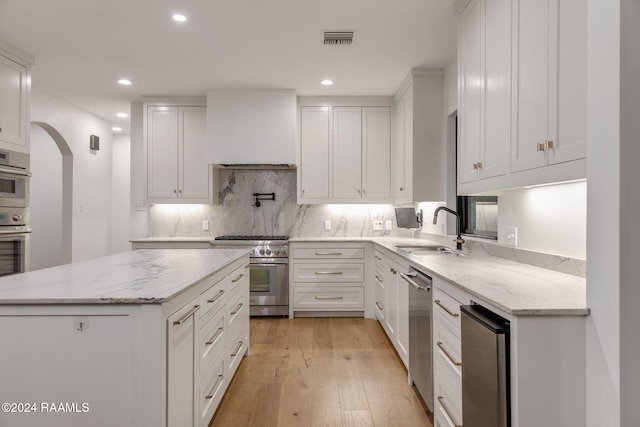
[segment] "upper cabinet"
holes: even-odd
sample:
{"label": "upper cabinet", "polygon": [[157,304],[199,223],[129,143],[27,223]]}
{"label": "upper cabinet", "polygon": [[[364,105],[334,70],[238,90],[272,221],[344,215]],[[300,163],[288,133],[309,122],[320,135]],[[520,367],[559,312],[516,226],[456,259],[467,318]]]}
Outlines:
{"label": "upper cabinet", "polygon": [[298,169],[298,203],[316,204],[327,203],[391,203],[391,109],[389,100],[383,100],[377,105],[358,105],[366,102],[340,100],[322,101],[302,99],[300,110],[300,137]]}
{"label": "upper cabinet", "polygon": [[206,107],[185,102],[179,104],[155,102],[144,104],[144,145],[146,173],[145,203],[212,203],[212,173],[206,159],[207,148],[206,141]]}
{"label": "upper cabinet", "polygon": [[511,91],[511,0],[472,0],[462,12],[459,38],[460,60],[459,65],[460,87],[459,121],[458,182],[463,183],[507,174],[509,167]]}
{"label": "upper cabinet", "polygon": [[444,121],[444,79],[442,70],[413,69],[401,86],[395,98],[395,122],[393,156],[394,173],[393,188],[393,202],[400,203],[419,201],[444,201],[445,177],[445,157],[443,129]]}
{"label": "upper cabinet", "polygon": [[25,60],[9,51],[5,51],[0,45],[0,149],[29,153],[29,110],[30,62]]}
{"label": "upper cabinet", "polygon": [[586,178],[586,4],[577,0],[553,0],[546,2],[531,0],[470,0],[460,14],[459,75],[458,194],[470,194],[495,191],[511,188]]}

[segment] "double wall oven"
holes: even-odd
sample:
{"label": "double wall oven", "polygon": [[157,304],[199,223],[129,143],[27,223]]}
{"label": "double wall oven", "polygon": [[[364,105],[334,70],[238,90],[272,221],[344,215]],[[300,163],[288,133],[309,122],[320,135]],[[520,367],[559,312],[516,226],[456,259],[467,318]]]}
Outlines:
{"label": "double wall oven", "polygon": [[237,248],[241,247],[250,249],[250,316],[288,316],[289,308],[288,263],[288,236],[253,236],[227,235],[218,237],[210,243],[212,248]]}
{"label": "double wall oven", "polygon": [[29,191],[30,185],[29,158],[28,154],[0,150],[0,276],[28,271],[29,235],[30,231],[29,224]]}

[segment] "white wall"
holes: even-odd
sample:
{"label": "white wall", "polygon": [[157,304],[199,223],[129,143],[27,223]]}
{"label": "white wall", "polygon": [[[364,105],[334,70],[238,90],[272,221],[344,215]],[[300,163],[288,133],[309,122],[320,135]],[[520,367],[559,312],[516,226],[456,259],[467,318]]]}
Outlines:
{"label": "white wall", "polygon": [[586,210],[587,182],[580,182],[506,191],[504,195],[498,197],[498,243],[506,246],[506,227],[517,226],[518,248],[581,259],[586,259],[586,226],[587,214]]}
{"label": "white wall", "polygon": [[[31,120],[43,122],[52,126],[61,134],[68,144],[73,154],[73,229],[72,260],[78,261],[106,255],[111,252],[111,235],[112,141],[111,124],[106,121],[61,100],[33,88],[32,92],[31,107]],[[100,151],[92,152],[89,148],[89,135],[96,135],[100,137]]]}
{"label": "white wall", "polygon": [[32,176],[30,183],[30,225],[33,231],[30,238],[30,269],[34,270],[59,265],[66,263],[63,258],[62,207],[62,155],[55,142],[50,135],[37,125],[32,125],[30,140],[31,148],[30,165]]}
{"label": "white wall", "polygon": [[129,242],[130,225],[130,135],[113,134],[113,141],[112,164],[112,203],[111,247],[109,252],[113,253],[124,252],[131,249]]}

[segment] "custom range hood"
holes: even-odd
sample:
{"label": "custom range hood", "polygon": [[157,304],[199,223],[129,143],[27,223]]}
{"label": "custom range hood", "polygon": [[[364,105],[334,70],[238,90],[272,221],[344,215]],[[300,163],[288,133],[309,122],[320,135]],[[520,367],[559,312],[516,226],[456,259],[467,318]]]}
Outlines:
{"label": "custom range hood", "polygon": [[208,162],[218,168],[249,169],[291,169],[296,167],[296,90],[242,90],[216,89],[207,91],[207,128]]}

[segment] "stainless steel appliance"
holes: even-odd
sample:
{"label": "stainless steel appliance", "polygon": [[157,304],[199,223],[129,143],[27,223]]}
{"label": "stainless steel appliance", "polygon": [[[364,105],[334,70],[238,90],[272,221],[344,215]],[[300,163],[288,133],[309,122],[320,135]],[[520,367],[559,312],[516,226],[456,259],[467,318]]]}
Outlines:
{"label": "stainless steel appliance", "polygon": [[22,153],[0,150],[0,207],[16,207],[25,208],[29,206],[29,178],[31,175],[29,171],[29,155]]}
{"label": "stainless steel appliance", "polygon": [[0,276],[4,276],[17,273],[28,271],[29,236],[31,232],[29,228],[29,208],[23,208],[0,207]]}
{"label": "stainless steel appliance", "polygon": [[432,356],[432,279],[427,275],[411,267],[408,273],[400,273],[401,277],[410,285],[409,292],[409,372],[412,380],[430,411],[433,412],[433,379]]}
{"label": "stainless steel appliance", "polygon": [[462,375],[462,392],[463,422],[465,427],[511,427],[510,416],[510,389],[509,346],[510,325],[508,321],[478,304],[467,306],[461,306]]}
{"label": "stainless steel appliance", "polygon": [[227,235],[217,237],[211,243],[211,248],[232,248],[245,247],[250,249],[250,316],[288,316],[289,306],[288,249],[288,236],[255,236]]}

